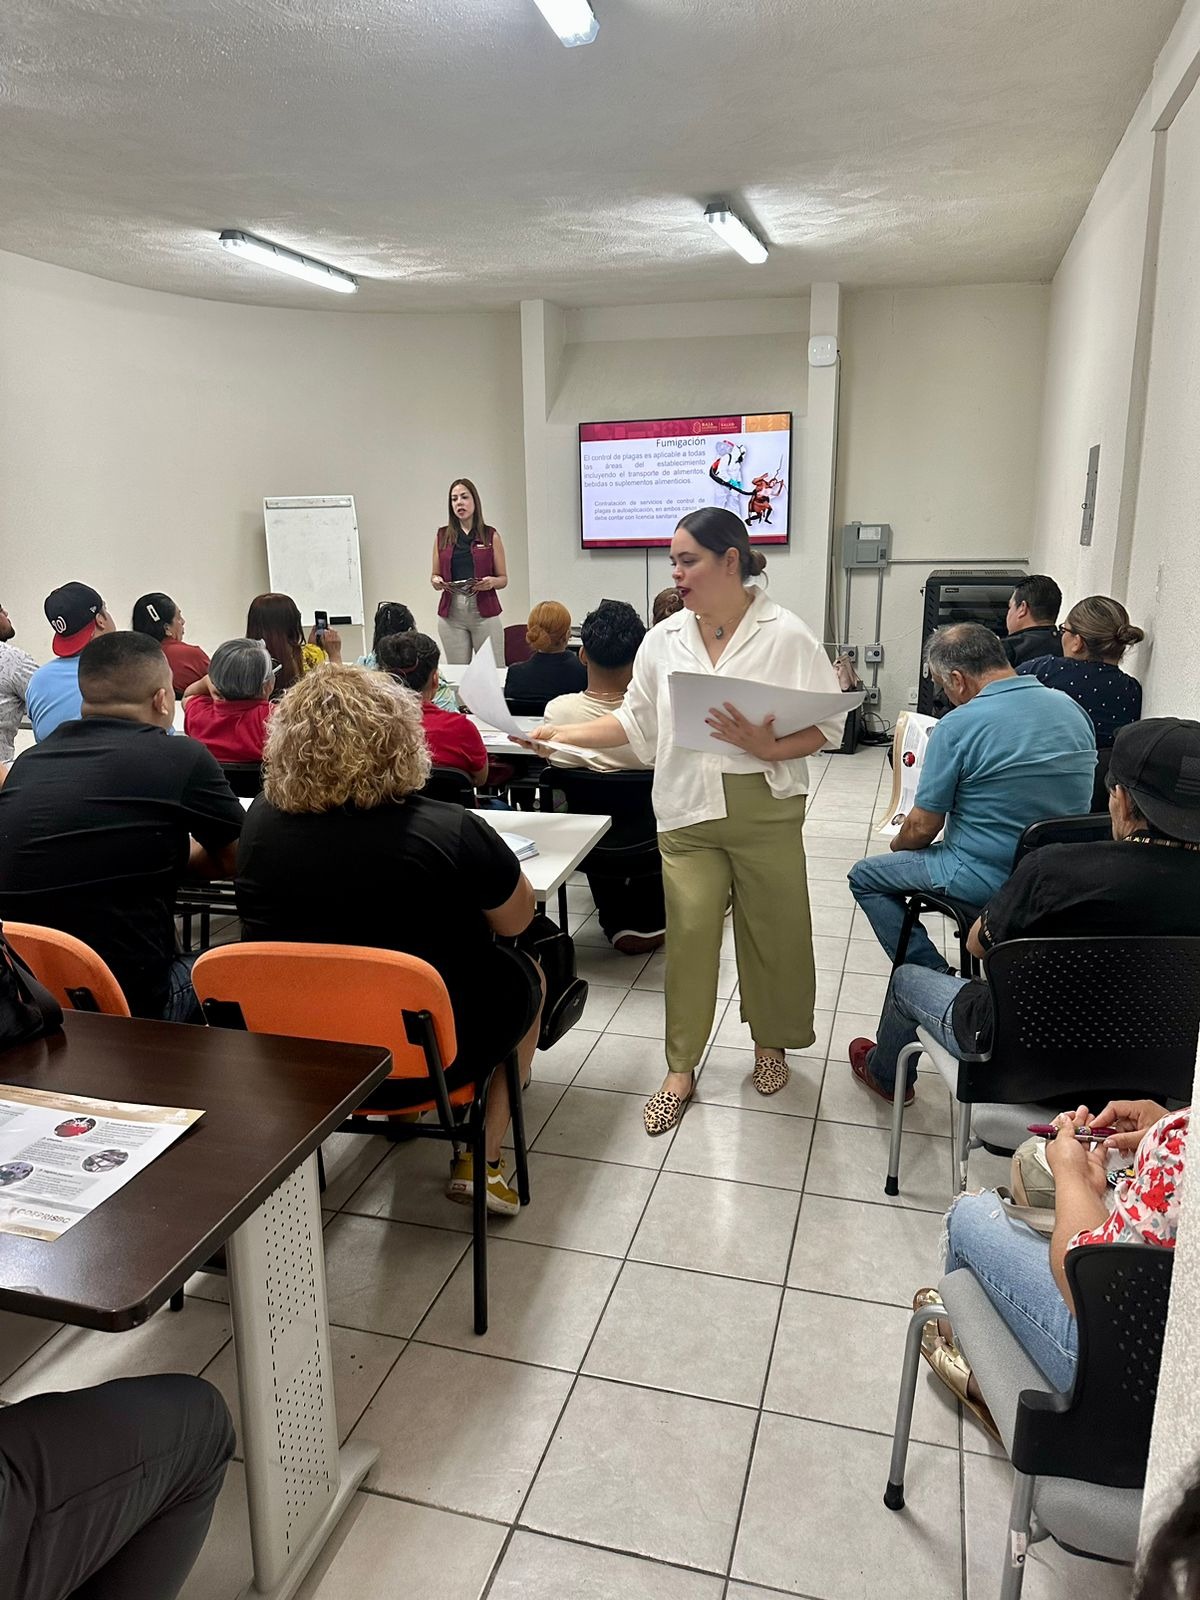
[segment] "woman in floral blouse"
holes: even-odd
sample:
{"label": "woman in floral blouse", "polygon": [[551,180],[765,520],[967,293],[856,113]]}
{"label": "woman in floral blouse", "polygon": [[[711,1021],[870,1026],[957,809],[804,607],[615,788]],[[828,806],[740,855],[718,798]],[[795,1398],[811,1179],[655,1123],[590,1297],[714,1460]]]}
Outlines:
{"label": "woman in floral blouse", "polygon": [[[1173,1249],[1177,1231],[1190,1109],[1171,1112],[1150,1100],[1112,1102],[1094,1116],[1084,1106],[1055,1118],[1056,1136],[1046,1142],[1046,1158],[1055,1179],[1055,1227],[1049,1240],[1008,1214],[995,1192],[960,1196],[947,1216],[947,1271],[968,1267],[1035,1364],[1055,1387],[1066,1392],[1073,1385],[1077,1356],[1077,1328],[1064,1262],[1069,1249],[1096,1244],[1138,1243]],[[923,1352],[936,1373],[994,1434],[995,1428],[947,1323],[929,1323]],[[1111,1190],[1106,1172],[1113,1152],[1133,1160],[1133,1173]],[[1078,1128],[1116,1128],[1116,1133],[1097,1143],[1076,1136]],[[937,1303],[937,1290],[921,1290],[913,1306]]]}

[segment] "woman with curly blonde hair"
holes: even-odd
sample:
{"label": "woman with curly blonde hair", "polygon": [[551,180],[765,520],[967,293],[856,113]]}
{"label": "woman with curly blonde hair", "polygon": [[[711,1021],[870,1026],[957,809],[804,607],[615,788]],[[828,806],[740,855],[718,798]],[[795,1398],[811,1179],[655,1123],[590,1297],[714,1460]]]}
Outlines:
{"label": "woman with curly blonde hair", "polygon": [[[264,753],[264,789],[247,814],[238,855],[236,893],[245,939],[362,945],[405,952],[432,964],[445,981],[454,1011],[459,1053],[446,1074],[451,1089],[489,1077],[517,1043],[522,1082],[526,1081],[537,1040],[542,996],[539,969],[523,954],[496,944],[495,936],[514,937],[528,926],[535,912],[532,889],[505,841],[469,810],[429,799],[419,793],[430,772],[419,697],[382,674],[330,664],[308,673],[282,699],[271,718]],[[508,1084],[503,1070],[490,1077],[486,1124],[488,1210],[509,1215],[520,1209],[517,1191],[508,1183],[500,1146],[509,1122]],[[469,1153],[456,1162],[448,1192],[454,1200],[469,1201],[475,1184]]]}
{"label": "woman with curly blonde hair", "polygon": [[532,607],[527,624],[526,640],[533,654],[528,660],[509,666],[505,682],[505,697],[521,701],[520,710],[541,716],[548,701],[561,695],[583,692],[587,685],[587,672],[576,653],[568,648],[572,617],[566,607],[557,601],[543,601]]}

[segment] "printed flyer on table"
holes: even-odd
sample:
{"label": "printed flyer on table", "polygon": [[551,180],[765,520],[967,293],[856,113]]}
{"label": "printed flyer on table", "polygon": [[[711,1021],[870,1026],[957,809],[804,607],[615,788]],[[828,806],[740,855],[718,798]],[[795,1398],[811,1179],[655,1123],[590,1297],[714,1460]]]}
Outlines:
{"label": "printed flyer on table", "polygon": [[0,1231],[53,1242],[143,1170],[204,1114],[201,1110],[111,1102],[0,1084]]}

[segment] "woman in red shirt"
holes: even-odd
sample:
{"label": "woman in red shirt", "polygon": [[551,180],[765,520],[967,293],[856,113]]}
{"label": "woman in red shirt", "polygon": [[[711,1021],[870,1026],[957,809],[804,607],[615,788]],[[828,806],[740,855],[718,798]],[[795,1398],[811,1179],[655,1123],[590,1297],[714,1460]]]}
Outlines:
{"label": "woman in red shirt", "polygon": [[426,635],[413,631],[386,637],[378,641],[376,648],[379,669],[387,673],[396,681],[420,694],[425,735],[431,761],[435,767],[452,767],[466,772],[475,786],[486,783],[488,776],[488,757],[479,731],[466,715],[442,709],[433,703],[439,685],[438,670],[440,652],[437,644]]}
{"label": "woman in red shirt", "polygon": [[206,678],[191,686],[184,697],[184,733],[204,744],[220,763],[261,762],[275,679],[270,654],[261,640],[240,637],[222,644],[213,655]]}
{"label": "woman in red shirt", "polygon": [[184,644],[185,620],[176,603],[165,593],[156,592],[139,597],[133,608],[131,623],[132,629],[159,641],[171,667],[173,686],[176,695],[183,695],[187,688],[202,678],[209,669],[209,657],[200,647]]}

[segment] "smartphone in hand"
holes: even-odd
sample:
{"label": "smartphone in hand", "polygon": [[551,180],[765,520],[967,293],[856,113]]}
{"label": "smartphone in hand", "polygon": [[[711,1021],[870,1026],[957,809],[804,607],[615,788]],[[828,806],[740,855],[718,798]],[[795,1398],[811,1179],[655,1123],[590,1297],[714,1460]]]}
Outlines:
{"label": "smartphone in hand", "polygon": [[314,614],[315,618],[315,630],[316,642],[320,645],[329,627],[329,619],[327,611],[317,609]]}

